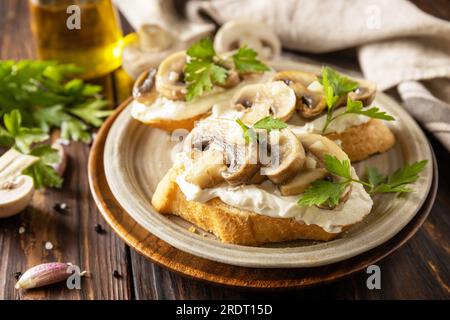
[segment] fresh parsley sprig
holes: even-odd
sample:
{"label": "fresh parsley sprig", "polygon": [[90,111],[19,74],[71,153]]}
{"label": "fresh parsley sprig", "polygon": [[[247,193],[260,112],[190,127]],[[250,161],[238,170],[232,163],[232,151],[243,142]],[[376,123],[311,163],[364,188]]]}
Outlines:
{"label": "fresh parsley sprig", "polygon": [[[214,84],[225,84],[230,71],[224,66],[229,62],[219,56],[215,51],[211,39],[205,38],[192,45],[187,51],[187,62],[185,68],[185,81],[187,85],[187,89],[186,100],[190,101],[199,96],[203,95],[204,93],[212,90]],[[238,73],[259,72],[263,72],[270,69],[257,59],[257,53],[246,46],[242,46],[231,58],[235,68]]]}
{"label": "fresh parsley sprig", "polygon": [[88,84],[79,79],[69,79],[82,70],[73,65],[59,64],[52,61],[32,61],[24,60],[19,62],[9,61],[0,61],[0,117],[16,109],[20,112],[24,125],[28,128],[40,128],[44,133],[49,133],[52,128],[61,128],[61,135],[63,139],[72,140],[77,140],[88,143],[91,139],[91,135],[89,131],[89,126],[99,127],[111,112],[104,109],[108,103],[100,97],[101,87],[96,85]]}
{"label": "fresh parsley sprig", "polygon": [[317,180],[305,191],[298,201],[298,205],[302,206],[323,205],[327,205],[331,207],[337,206],[341,197],[347,188],[352,183],[358,183],[364,185],[370,194],[381,193],[408,193],[414,191],[406,186],[418,180],[420,172],[423,170],[427,163],[427,159],[404,167],[398,170],[388,177],[384,177],[377,169],[372,167],[367,169],[367,175],[368,181],[354,179],[351,174],[350,160],[345,160],[341,161],[335,157],[330,155],[325,155],[324,160],[325,168],[332,174],[341,178],[340,181]]}
{"label": "fresh parsley sprig", "polygon": [[393,174],[388,176],[384,176],[379,172],[377,168],[373,167],[368,167],[366,171],[368,182],[371,186],[368,191],[372,194],[379,193],[408,193],[414,191],[406,185],[413,183],[418,180],[420,172],[422,172],[428,162],[427,160],[423,160],[412,164],[408,164],[394,172]]}
{"label": "fresh parsley sprig", "polygon": [[381,111],[378,107],[372,107],[368,109],[363,109],[363,103],[360,101],[354,101],[347,97],[347,102],[345,111],[337,115],[333,114],[338,102],[348,93],[358,88],[359,84],[357,82],[353,81],[347,77],[341,75],[333,69],[327,66],[322,69],[320,81],[324,89],[327,106],[327,111],[326,120],[322,132],[325,133],[330,124],[335,120],[345,115],[352,114],[360,114],[375,119],[379,119],[389,121],[395,120],[395,118],[385,112]]}
{"label": "fresh parsley sprig", "polygon": [[275,118],[268,116],[259,120],[251,127],[247,126],[240,118],[235,121],[239,124],[243,131],[243,135],[247,143],[251,141],[258,141],[257,132],[253,129],[259,129],[266,130],[268,133],[272,130],[279,130],[289,127],[286,123],[281,120]]}
{"label": "fresh parsley sprig", "polygon": [[22,118],[21,114],[18,110],[14,110],[8,113],[3,116],[3,122],[5,129],[0,127],[0,146],[7,148],[14,148],[24,154],[32,155],[39,158],[39,161],[23,172],[32,177],[36,188],[55,187],[61,187],[63,180],[54,169],[52,166],[60,161],[58,150],[52,148],[48,145],[44,144],[39,144],[49,139],[49,135],[38,128],[29,128],[22,126]]}

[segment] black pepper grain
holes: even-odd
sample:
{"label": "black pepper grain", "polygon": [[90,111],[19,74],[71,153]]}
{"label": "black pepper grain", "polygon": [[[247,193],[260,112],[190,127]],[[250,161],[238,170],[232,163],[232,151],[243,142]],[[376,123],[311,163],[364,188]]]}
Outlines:
{"label": "black pepper grain", "polygon": [[19,279],[22,275],[22,273],[18,271],[19,272],[16,272],[14,273],[14,277],[16,280],[20,280]]}
{"label": "black pepper grain", "polygon": [[114,270],[112,274],[114,278],[122,278],[122,276],[119,272],[118,270]]}
{"label": "black pepper grain", "polygon": [[105,234],[106,232],[106,231],[100,224],[96,224],[94,228],[97,233],[100,234]]}
{"label": "black pepper grain", "polygon": [[56,212],[63,214],[67,212],[68,207],[66,203],[56,203],[53,208]]}

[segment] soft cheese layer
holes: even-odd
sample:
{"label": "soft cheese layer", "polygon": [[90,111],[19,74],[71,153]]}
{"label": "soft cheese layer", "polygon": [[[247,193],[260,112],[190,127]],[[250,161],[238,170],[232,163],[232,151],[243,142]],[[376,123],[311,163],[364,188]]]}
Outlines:
{"label": "soft cheese layer", "polygon": [[227,90],[219,88],[216,88],[214,92],[197,98],[190,102],[184,101],[177,101],[168,99],[160,95],[151,105],[142,104],[135,100],[133,103],[131,112],[133,117],[138,120],[144,122],[159,120],[180,120],[189,119],[207,113],[213,105],[224,103],[224,102],[229,103],[235,93],[244,86],[250,84],[268,82],[273,76],[274,72],[270,71],[259,76],[255,76],[245,80],[235,87]]}
{"label": "soft cheese layer", "polygon": [[332,210],[321,209],[317,207],[301,207],[296,204],[300,196],[282,196],[279,192],[276,186],[269,181],[264,182],[260,185],[245,185],[234,187],[226,183],[216,187],[207,189],[202,189],[197,186],[186,181],[184,175],[177,176],[176,181],[181,190],[189,201],[196,201],[204,203],[214,198],[218,198],[225,203],[229,205],[240,209],[250,211],[262,215],[279,218],[293,218],[308,225],[314,224],[319,226],[329,233],[337,233],[341,232],[343,227],[361,221],[366,215],[370,213],[373,203],[369,195],[365,190],[362,185],[354,183],[348,200],[340,206]]}

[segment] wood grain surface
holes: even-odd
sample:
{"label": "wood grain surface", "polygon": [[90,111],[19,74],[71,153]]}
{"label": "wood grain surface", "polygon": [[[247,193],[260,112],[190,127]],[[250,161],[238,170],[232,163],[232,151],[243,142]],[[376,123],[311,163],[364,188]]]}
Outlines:
{"label": "wood grain surface", "polygon": [[[150,262],[127,246],[107,225],[99,213],[89,191],[87,175],[88,146],[75,143],[67,148],[70,160],[63,189],[47,191],[36,195],[30,208],[16,217],[0,220],[0,299],[247,299],[251,298],[346,299],[383,299],[404,298],[421,299],[425,298],[450,299],[450,167],[450,155],[437,141],[429,137],[435,151],[439,166],[439,187],[436,201],[428,219],[414,237],[399,250],[379,263],[382,273],[382,290],[368,290],[366,286],[367,274],[361,272],[331,284],[299,291],[287,291],[276,293],[259,293],[218,287],[182,277]],[[28,21],[28,0],[0,0],[0,59],[23,59],[36,57]],[[71,291],[59,285],[27,292],[16,292],[14,274],[38,263],[55,260],[72,262],[89,271],[89,277],[83,280],[81,290]],[[130,84],[121,70],[96,82],[105,85],[105,93],[115,106],[128,95]],[[415,0],[416,4],[424,10],[441,18],[450,19],[450,8],[448,0],[429,1]],[[318,58],[344,65],[357,66],[352,56],[338,54],[331,56],[322,56]],[[68,212],[62,215],[54,211],[53,207],[56,202],[66,202],[69,206]],[[102,224],[106,230],[106,234],[97,234],[94,229],[96,223]],[[43,244],[50,240],[55,246],[54,250],[46,251]],[[17,233],[20,226],[24,226],[27,230],[22,236]],[[122,277],[116,278],[111,275],[117,269]],[[125,31],[130,31],[129,26],[124,24]]]}

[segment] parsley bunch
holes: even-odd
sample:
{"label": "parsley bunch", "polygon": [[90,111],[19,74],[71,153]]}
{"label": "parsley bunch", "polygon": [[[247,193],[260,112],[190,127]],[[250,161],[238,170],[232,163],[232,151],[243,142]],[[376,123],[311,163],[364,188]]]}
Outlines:
{"label": "parsley bunch", "polygon": [[57,164],[60,160],[58,150],[52,148],[48,145],[41,143],[49,139],[49,135],[39,128],[30,128],[22,126],[22,118],[21,114],[18,110],[14,110],[8,113],[3,116],[3,122],[5,129],[0,126],[0,146],[8,148],[14,148],[22,153],[38,157],[39,161],[24,171],[24,174],[31,176],[33,178],[36,188],[55,187],[61,187],[63,180],[54,169],[52,165]]}
{"label": "parsley bunch", "polygon": [[344,96],[348,93],[358,88],[359,84],[346,77],[341,75],[330,67],[326,66],[322,70],[320,81],[324,88],[327,106],[327,114],[325,123],[322,132],[325,133],[331,122],[347,114],[360,114],[375,119],[380,119],[390,121],[395,120],[395,118],[382,111],[378,107],[374,107],[367,109],[363,109],[363,105],[361,101],[352,101],[348,96],[347,99],[346,108],[344,112],[334,116],[334,112],[337,104],[341,99]]}
{"label": "parsley bunch", "polygon": [[[224,66],[229,62],[218,56],[214,49],[211,39],[207,38],[201,40],[190,47],[187,51],[187,63],[185,67],[185,80],[187,84],[187,90],[186,99],[189,101],[207,92],[212,90],[214,84],[225,84],[230,71]],[[235,68],[238,73],[258,72],[263,72],[270,70],[267,66],[257,59],[257,53],[246,46],[242,46],[231,58]]]}
{"label": "parsley bunch", "polygon": [[39,128],[45,133],[49,133],[52,128],[60,128],[62,139],[81,141],[87,143],[91,141],[90,126],[99,127],[111,112],[104,109],[108,102],[100,98],[99,94],[102,89],[100,86],[88,84],[79,79],[69,79],[82,70],[72,65],[59,64],[52,61],[29,61],[25,60],[20,62],[6,61],[0,61],[0,117],[16,109],[20,114],[24,125],[28,128]]}
{"label": "parsley bunch", "polygon": [[351,174],[350,160],[345,160],[341,161],[335,157],[330,155],[324,155],[324,163],[327,170],[334,175],[342,178],[339,182],[320,180],[313,182],[311,186],[306,190],[298,201],[299,206],[326,205],[333,207],[337,206],[341,197],[349,185],[354,182],[364,185],[370,194],[381,193],[408,193],[414,191],[406,186],[409,184],[418,180],[419,174],[424,168],[427,163],[427,160],[420,161],[397,170],[392,175],[385,177],[375,168],[368,168],[367,173],[368,181],[363,181],[358,179],[354,179]]}

